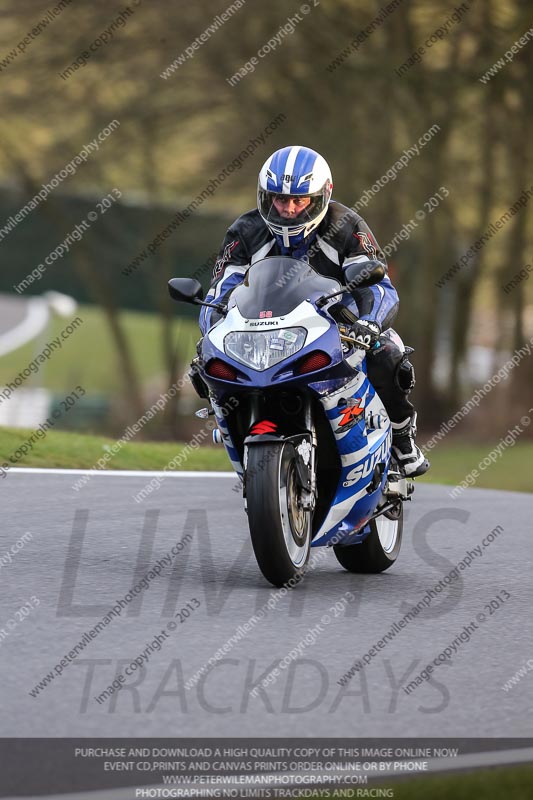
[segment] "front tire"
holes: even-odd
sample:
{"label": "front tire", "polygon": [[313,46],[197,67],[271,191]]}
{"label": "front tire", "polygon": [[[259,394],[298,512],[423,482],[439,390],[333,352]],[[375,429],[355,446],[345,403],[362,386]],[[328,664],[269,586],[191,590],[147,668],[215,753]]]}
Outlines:
{"label": "front tire", "polygon": [[312,524],[312,511],[303,509],[299,501],[301,496],[296,469],[296,454],[291,444],[283,442],[275,442],[249,446],[246,474],[246,490],[248,519],[252,543],[257,562],[264,577],[275,586],[280,587],[299,574],[305,566],[309,558]]}
{"label": "front tire", "polygon": [[344,546],[340,545],[334,546],[334,553],[340,564],[348,571],[354,573],[373,574],[382,572],[392,566],[396,560],[400,551],[403,529],[403,503],[399,502],[396,509],[380,516],[370,522],[371,532],[361,544]]}

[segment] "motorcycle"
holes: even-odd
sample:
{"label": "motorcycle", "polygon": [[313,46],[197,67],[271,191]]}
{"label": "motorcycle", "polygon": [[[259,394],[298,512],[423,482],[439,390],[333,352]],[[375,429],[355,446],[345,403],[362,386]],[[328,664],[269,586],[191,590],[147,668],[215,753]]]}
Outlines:
{"label": "motorcycle", "polygon": [[339,563],[352,573],[377,573],[388,569],[399,556],[403,526],[403,503],[410,499],[415,486],[401,471],[391,452],[392,432],[389,418],[367,376],[365,355],[368,345],[349,336],[349,326],[357,319],[342,301],[344,292],[378,283],[385,273],[381,262],[352,263],[346,270],[347,285],[316,272],[308,263],[284,256],[271,256],[254,263],[224,303],[206,303],[200,282],[189,278],[173,278],[168,286],[171,297],[178,301],[214,307],[218,318],[199,345],[197,358],[192,361],[191,380],[199,396],[210,401],[211,408],[196,413],[200,416],[214,415],[217,426],[214,439],[223,442],[233,467],[240,478],[253,548],[261,573],[272,585],[281,586],[304,575],[311,547],[331,546]]}

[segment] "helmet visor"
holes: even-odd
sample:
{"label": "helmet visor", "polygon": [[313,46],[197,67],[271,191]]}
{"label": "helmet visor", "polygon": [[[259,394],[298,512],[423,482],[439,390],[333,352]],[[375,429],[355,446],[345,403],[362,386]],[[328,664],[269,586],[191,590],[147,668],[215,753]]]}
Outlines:
{"label": "helmet visor", "polygon": [[321,214],[327,205],[328,199],[324,189],[314,194],[302,195],[281,194],[258,188],[258,208],[265,222],[274,226],[293,228],[299,228],[312,222]]}

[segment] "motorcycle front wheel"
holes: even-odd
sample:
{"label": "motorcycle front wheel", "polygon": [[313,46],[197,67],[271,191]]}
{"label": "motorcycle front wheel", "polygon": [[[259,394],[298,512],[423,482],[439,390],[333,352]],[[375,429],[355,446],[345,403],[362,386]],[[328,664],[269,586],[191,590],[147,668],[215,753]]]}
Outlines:
{"label": "motorcycle front wheel", "polygon": [[302,508],[301,493],[297,473],[296,453],[289,443],[275,442],[249,446],[246,474],[246,491],[249,528],[256,560],[264,577],[275,586],[280,587],[299,575],[309,559],[312,525],[312,511]]}

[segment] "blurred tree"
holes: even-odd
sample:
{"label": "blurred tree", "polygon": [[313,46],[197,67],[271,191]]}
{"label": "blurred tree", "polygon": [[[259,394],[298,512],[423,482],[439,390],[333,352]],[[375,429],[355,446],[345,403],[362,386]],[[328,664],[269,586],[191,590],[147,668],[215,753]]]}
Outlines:
{"label": "blurred tree", "polygon": [[[287,117],[194,213],[198,220],[214,210],[225,212],[228,221],[254,205],[257,171],[270,152],[284,144],[302,142],[324,153],[333,168],[336,199],[351,206],[435,123],[441,130],[397,176],[372,197],[363,213],[382,245],[387,243],[443,185],[450,196],[423,220],[393,255],[394,278],[401,295],[398,330],[417,350],[417,399],[425,425],[438,424],[445,412],[454,411],[468,387],[462,379],[468,349],[478,334],[472,323],[478,302],[494,319],[503,298],[491,303],[487,290],[491,281],[504,279],[503,262],[508,280],[531,251],[532,224],[529,206],[442,289],[435,283],[522,191],[532,162],[523,160],[531,139],[531,43],[484,84],[479,79],[530,26],[530,2],[523,0],[471,4],[458,22],[447,0],[410,0],[389,13],[385,3],[362,0],[323,0],[303,14],[300,0],[274,0],[267,4],[248,0],[221,24],[220,17],[231,5],[221,0],[132,2],[126,17],[121,1],[78,3],[67,6],[24,47],[23,38],[46,14],[49,4],[32,0],[7,0],[3,5],[0,55],[0,166],[5,184],[16,184],[27,198],[115,118],[121,125],[64,186],[97,199],[116,185],[123,193],[123,201],[168,209],[169,218],[189,204],[282,111]],[[116,317],[123,295],[108,283],[162,230],[152,215],[123,227],[110,212],[96,231],[95,255],[76,267],[107,312],[133,416],[144,402],[131,353]],[[161,342],[169,386],[185,367],[176,362],[166,281],[176,269],[165,241],[128,280],[154,297],[161,314]],[[532,289],[526,281],[505,300],[514,325],[514,345],[529,335],[526,308]],[[447,30],[400,78],[396,71],[438,28]],[[172,236],[186,259],[191,251],[191,229],[185,221]],[[232,87],[227,80],[255,56],[255,68]],[[59,76],[85,52],[91,57],[66,79]],[[166,79],[160,75],[186,51],[189,55]],[[88,46],[107,30],[110,40],[91,52]],[[185,51],[206,30],[208,36],[198,49]],[[257,53],[270,40],[271,52],[262,59]],[[213,250],[206,234],[206,261]],[[444,390],[439,374],[448,374]]]}

